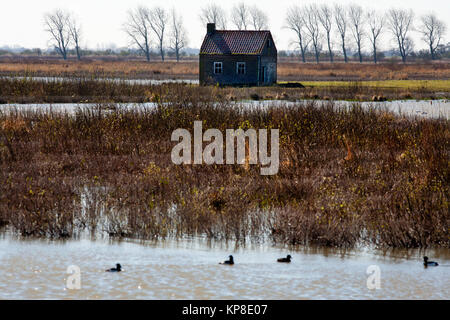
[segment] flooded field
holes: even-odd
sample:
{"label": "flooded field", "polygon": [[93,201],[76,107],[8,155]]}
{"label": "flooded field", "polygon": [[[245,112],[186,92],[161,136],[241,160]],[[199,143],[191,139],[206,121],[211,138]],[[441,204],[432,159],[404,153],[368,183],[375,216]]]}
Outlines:
{"label": "flooded field", "polygon": [[[177,83],[194,84],[198,84],[199,82],[198,80],[190,79],[174,79],[176,78],[170,79],[132,79],[110,78],[94,78],[94,80],[101,81],[111,81],[117,83],[121,83],[133,85],[135,84],[144,85],[158,85],[168,83]],[[76,82],[81,80],[86,78],[81,78],[73,77],[75,78],[67,77],[18,77],[2,77],[8,79],[13,79],[26,80],[48,82],[67,81],[71,81]]]}
{"label": "flooded field", "polygon": [[[359,250],[343,251],[320,248],[283,249],[265,245],[256,245],[245,247],[237,247],[223,243],[211,243],[201,240],[165,241],[156,243],[127,241],[117,242],[82,240],[60,241],[38,240],[18,240],[4,234],[0,241],[0,299],[7,299],[450,299],[450,251],[446,249],[425,252],[441,266],[424,268],[422,262],[423,251],[397,251],[386,253],[370,250]],[[81,273],[81,290],[67,289],[66,282],[68,277],[67,268],[72,265],[79,266]],[[374,265],[380,268],[380,289],[368,289],[367,282],[371,275],[367,273],[368,267]],[[276,259],[289,253],[294,257],[290,264],[277,263]],[[233,266],[218,265],[232,253],[237,264]],[[114,267],[116,263],[121,263],[124,272],[116,273],[105,272],[106,268]]]}
{"label": "flooded field", "polygon": [[[259,176],[259,171],[215,171],[207,167],[181,172],[164,158],[152,158],[148,156],[169,154],[171,148],[166,121],[172,121],[175,128],[198,115],[187,113],[181,116],[160,113],[126,114],[122,123],[106,116],[96,120],[94,111],[84,113],[87,123],[66,116],[67,122],[58,122],[37,113],[24,114],[25,121],[6,117],[3,126],[12,137],[10,148],[3,148],[3,181],[10,181],[0,189],[6,200],[3,212],[3,220],[26,238],[19,239],[7,233],[0,234],[0,299],[450,299],[450,254],[447,230],[446,186],[438,188],[429,181],[447,181],[437,174],[447,168],[446,149],[440,141],[448,125],[446,121],[402,121],[404,126],[390,127],[390,116],[335,111],[329,108],[317,109],[313,107],[335,103],[338,108],[349,108],[354,102],[309,100],[293,101],[280,100],[235,102],[217,118],[218,109],[211,106],[205,110],[205,118],[212,127],[230,127],[243,122],[241,110],[288,106],[281,110],[291,122],[284,122],[275,117],[260,123],[258,114],[247,113],[250,123],[278,127],[283,123],[290,129],[301,119],[319,129],[297,133],[291,144],[301,147],[306,140],[312,151],[304,155],[317,164],[309,179],[290,182],[310,169],[303,160],[294,165],[286,163],[275,188]],[[236,246],[232,243],[212,242],[197,238],[186,241],[186,235],[211,235],[210,239],[240,239],[267,226],[259,215],[246,215],[257,205],[272,198],[283,203],[286,193],[295,201],[310,200],[319,210],[311,211],[301,203],[298,207],[288,207],[275,212],[276,226],[271,232],[279,237],[278,248],[269,240],[260,245]],[[360,103],[363,108],[373,108],[420,119],[429,118],[449,119],[450,102],[446,100],[420,101],[400,101]],[[35,110],[73,113],[82,108],[103,108],[107,112],[117,109],[156,109],[157,104],[0,104],[0,111]],[[312,246],[285,249],[280,243],[325,243],[329,246],[352,245],[359,239],[394,247],[443,246],[435,250],[400,250],[385,252],[364,247],[345,251]],[[124,236],[127,240],[119,242],[102,238],[61,241],[32,239],[41,236],[71,237],[70,231],[79,223],[96,227],[112,236]],[[105,193],[100,187],[93,198],[88,216],[74,204],[81,185],[98,186],[100,182],[112,192]],[[360,167],[351,150],[328,142],[351,127],[356,132],[352,137],[364,162]],[[70,289],[68,269],[71,265],[80,270],[81,289]],[[180,237],[179,241],[140,242],[129,239],[135,237],[150,239],[169,236],[171,231]],[[179,213],[153,209],[168,202],[178,203]],[[439,263],[438,267],[423,268],[423,255]],[[330,228],[320,227],[321,221],[338,215],[344,220],[333,220]],[[235,266],[218,265],[231,254],[235,257]],[[289,254],[294,258],[290,264],[276,263],[277,259]],[[104,270],[117,264],[122,264],[123,272],[109,273]],[[110,221],[103,226],[99,218],[105,211]],[[368,194],[361,196],[355,191],[372,186]],[[68,208],[82,215],[61,215]],[[248,200],[239,191],[256,196]],[[298,112],[293,106],[308,106]],[[210,214],[222,211],[223,218]],[[387,163],[380,171],[371,169]],[[375,202],[362,202],[370,196]],[[248,230],[240,227],[251,222]],[[146,219],[149,211],[155,219]],[[42,126],[27,125],[38,121]],[[150,125],[140,131],[141,124]],[[340,198],[331,198],[336,191]],[[393,216],[390,208],[397,208]]]}

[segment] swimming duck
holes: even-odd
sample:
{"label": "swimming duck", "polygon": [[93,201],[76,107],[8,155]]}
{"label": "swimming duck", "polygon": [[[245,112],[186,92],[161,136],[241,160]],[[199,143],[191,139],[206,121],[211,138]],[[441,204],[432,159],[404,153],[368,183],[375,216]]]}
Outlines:
{"label": "swimming duck", "polygon": [[230,259],[223,262],[219,263],[221,264],[232,265],[234,265],[234,260],[232,255],[230,255],[229,258]]}
{"label": "swimming duck", "polygon": [[438,266],[438,263],[433,261],[428,261],[428,257],[426,256],[424,256],[424,265],[425,267],[430,266]]}
{"label": "swimming duck", "polygon": [[287,257],[285,258],[281,258],[277,259],[278,262],[282,262],[289,263],[291,262],[291,257],[292,259],[291,255],[287,255]]}
{"label": "swimming duck", "polygon": [[118,264],[116,264],[116,268],[112,268],[105,271],[107,272],[119,272],[123,270],[121,270],[121,266],[118,262]]}

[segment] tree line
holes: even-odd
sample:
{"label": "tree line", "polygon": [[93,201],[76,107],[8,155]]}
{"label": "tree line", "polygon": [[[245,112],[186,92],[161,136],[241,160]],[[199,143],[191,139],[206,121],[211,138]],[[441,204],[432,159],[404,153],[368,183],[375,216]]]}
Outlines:
{"label": "tree line", "polygon": [[385,33],[389,34],[396,45],[402,60],[405,64],[408,56],[413,52],[414,45],[410,34],[415,31],[421,34],[428,47],[432,59],[436,60],[438,47],[443,44],[446,30],[446,25],[444,21],[438,19],[434,13],[427,14],[420,17],[419,25],[414,26],[415,16],[413,10],[392,8],[386,11],[364,10],[361,6],[353,4],[348,6],[344,6],[336,4],[332,6],[326,4],[319,6],[315,4],[300,6],[293,6],[288,9],[286,16],[286,27],[296,35],[293,42],[300,51],[302,61],[306,63],[306,52],[310,46],[314,52],[316,61],[319,64],[319,58],[325,44],[328,51],[329,62],[333,62],[332,38],[335,34],[345,62],[348,62],[348,42],[352,42],[356,48],[359,61],[363,62],[363,47],[366,40],[370,43],[370,50],[375,64],[378,60],[378,51],[380,36]]}
{"label": "tree line", "polygon": [[[177,13],[174,8],[168,13],[164,8],[158,7],[151,8],[140,6],[127,12],[126,20],[122,26],[123,31],[127,34],[131,45],[137,46],[140,52],[144,54],[147,60],[150,61],[152,35],[156,37],[157,45],[162,61],[165,59],[166,47],[166,37],[168,36],[169,49],[174,50],[177,61],[179,61],[181,50],[187,46],[187,34],[183,22],[182,16]],[[79,61],[81,58],[80,42],[82,35],[81,26],[74,14],[60,9],[56,9],[52,12],[45,14],[44,18],[46,29],[50,36],[50,44],[66,61],[69,48],[74,47]]]}
{"label": "tree line", "polygon": [[[438,50],[444,43],[444,38],[447,28],[446,24],[433,13],[422,15],[417,20],[412,10],[392,8],[384,11],[364,10],[360,5],[354,4],[343,6],[338,4],[328,5],[307,4],[302,6],[294,5],[287,9],[283,28],[290,30],[295,39],[291,43],[300,53],[301,61],[306,62],[307,52],[313,52],[316,62],[319,63],[322,52],[326,52],[330,62],[334,62],[334,57],[337,52],[341,52],[345,63],[349,60],[348,55],[349,47],[355,46],[360,63],[363,61],[363,51],[366,44],[370,44],[369,48],[374,63],[378,63],[380,37],[384,34],[389,35],[404,64],[415,48],[411,36],[412,32],[419,32],[427,47],[432,60],[438,59]],[[140,6],[127,12],[122,28],[127,35],[131,45],[136,46],[143,55],[150,61],[151,46],[155,43],[162,61],[164,61],[167,49],[172,49],[178,62],[181,50],[187,47],[188,41],[187,33],[182,16],[174,9],[168,11],[161,7],[152,7]],[[255,5],[251,7],[243,2],[234,6],[229,14],[220,5],[210,4],[200,9],[199,18],[203,24],[215,22],[217,29],[228,29],[230,24],[233,29],[244,30],[269,30],[269,16]],[[57,9],[45,15],[45,25],[55,50],[66,60],[68,48],[74,48],[78,59],[81,59],[80,40],[82,35],[81,26],[73,14]],[[339,49],[333,48],[337,43]]]}

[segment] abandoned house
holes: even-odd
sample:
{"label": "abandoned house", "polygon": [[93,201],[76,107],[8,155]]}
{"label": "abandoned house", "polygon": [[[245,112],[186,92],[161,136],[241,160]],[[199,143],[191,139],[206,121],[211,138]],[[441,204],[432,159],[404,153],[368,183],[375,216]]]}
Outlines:
{"label": "abandoned house", "polygon": [[211,84],[228,85],[257,86],[270,85],[277,82],[277,50],[270,31],[256,31],[216,30],[214,23],[207,23],[207,33],[204,39],[200,50],[199,59],[199,80],[202,85]]}

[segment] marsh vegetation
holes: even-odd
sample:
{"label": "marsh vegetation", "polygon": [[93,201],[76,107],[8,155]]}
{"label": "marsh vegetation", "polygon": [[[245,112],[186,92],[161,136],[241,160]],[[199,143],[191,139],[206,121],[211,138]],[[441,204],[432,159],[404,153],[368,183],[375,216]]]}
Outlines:
{"label": "marsh vegetation", "polygon": [[0,78],[0,104],[11,103],[68,103],[153,102],[176,101],[181,104],[198,101],[221,102],[230,102],[246,100],[279,100],[294,101],[307,99],[318,100],[382,101],[391,100],[418,99],[443,99],[450,98],[450,80],[424,81],[352,82],[303,82],[304,87],[287,87],[286,83],[268,87],[235,87],[199,86],[195,84],[181,83],[162,83],[150,84],[137,81],[131,81],[115,79],[108,80],[92,78],[41,79],[31,78],[5,78]]}
{"label": "marsh vegetation", "polygon": [[[160,92],[154,96],[158,108],[122,109],[106,108],[104,104],[92,109],[79,109],[74,115],[52,111],[0,111],[0,222],[22,236],[51,237],[55,238],[76,237],[83,231],[107,233],[111,236],[147,239],[176,238],[187,236],[203,236],[211,239],[265,241],[286,244],[315,244],[327,246],[352,247],[362,243],[385,247],[449,247],[449,153],[450,123],[444,119],[418,119],[395,116],[387,112],[361,108],[356,102],[350,109],[338,108],[334,101],[320,107],[312,101],[287,107],[281,105],[262,110],[240,107],[216,96],[232,89],[204,88],[176,85],[159,87]],[[195,120],[203,121],[203,129],[216,128],[222,131],[229,128],[280,129],[280,170],[276,176],[261,176],[259,165],[173,165],[169,154],[176,143],[171,142],[171,133],[178,128],[192,129]]]}

